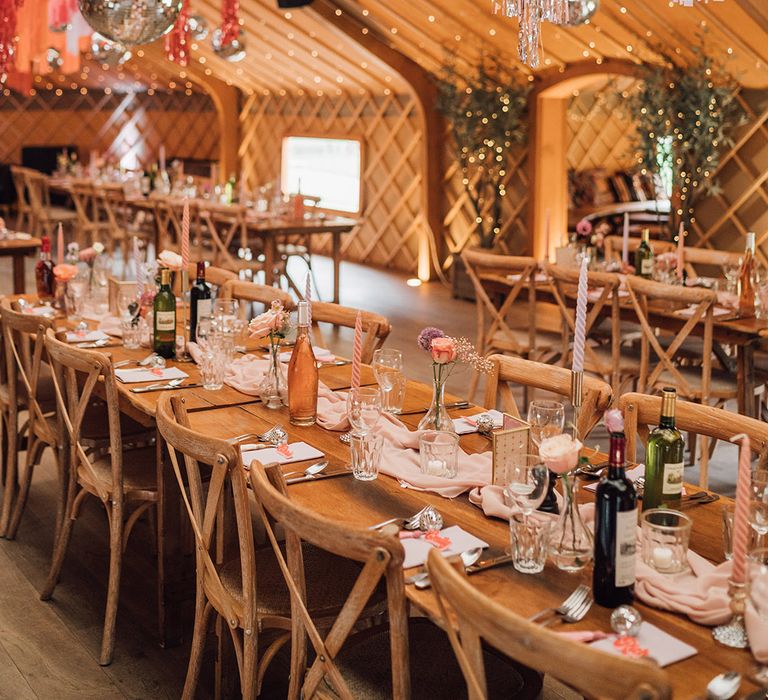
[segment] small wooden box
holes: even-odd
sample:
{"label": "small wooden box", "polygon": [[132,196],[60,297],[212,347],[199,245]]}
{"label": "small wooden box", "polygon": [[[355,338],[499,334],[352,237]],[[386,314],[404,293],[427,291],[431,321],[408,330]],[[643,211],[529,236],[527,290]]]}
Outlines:
{"label": "small wooden box", "polygon": [[492,484],[505,487],[509,484],[508,471],[515,464],[519,464],[525,460],[525,456],[529,453],[529,424],[520,419],[505,413],[503,417],[503,426],[492,433],[493,442],[492,447],[493,464],[492,471]]}

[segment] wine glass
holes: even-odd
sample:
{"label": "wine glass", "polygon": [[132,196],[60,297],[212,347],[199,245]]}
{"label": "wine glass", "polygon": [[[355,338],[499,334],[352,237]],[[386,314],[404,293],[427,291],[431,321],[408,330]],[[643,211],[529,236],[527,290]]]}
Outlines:
{"label": "wine glass", "polygon": [[403,373],[403,360],[401,350],[388,348],[386,349],[377,349],[373,356],[373,366],[374,374],[381,390],[383,407],[384,412],[398,414],[402,409],[403,391],[405,383],[405,377]]}
{"label": "wine glass", "polygon": [[[749,600],[754,611],[760,619],[761,628],[768,625],[768,549],[762,548],[751,551],[748,559],[747,576],[748,580]],[[755,666],[751,675],[751,679],[762,687],[762,690],[749,695],[746,700],[765,700],[768,696],[768,664],[762,663]]]}
{"label": "wine glass", "polygon": [[742,265],[742,259],[740,258],[736,261],[726,261],[722,266],[723,273],[727,281],[733,285],[738,281]]}
{"label": "wine glass", "polygon": [[378,424],[382,411],[382,402],[381,393],[378,388],[366,387],[350,388],[347,398],[347,410],[350,423],[356,435],[366,435]]}
{"label": "wine glass", "polygon": [[121,319],[127,320],[136,315],[132,311],[133,305],[138,303],[137,291],[134,287],[121,286],[119,289],[116,300],[117,309]]}
{"label": "wine glass", "polygon": [[752,495],[750,503],[749,521],[751,526],[758,536],[757,543],[758,547],[762,546],[764,537],[768,534],[768,470],[764,469],[758,469],[752,472],[751,485]]}
{"label": "wine glass", "polygon": [[506,492],[513,504],[519,508],[523,515],[523,521],[527,524],[528,518],[533,511],[540,506],[546,496],[549,484],[549,472],[546,466],[537,455],[526,455],[514,463],[508,473],[508,482],[506,488]]}
{"label": "wine glass", "polygon": [[534,400],[529,403],[527,420],[530,426],[530,433],[531,439],[538,449],[542,441],[547,438],[559,435],[563,432],[565,423],[565,408],[562,402],[550,400]]}

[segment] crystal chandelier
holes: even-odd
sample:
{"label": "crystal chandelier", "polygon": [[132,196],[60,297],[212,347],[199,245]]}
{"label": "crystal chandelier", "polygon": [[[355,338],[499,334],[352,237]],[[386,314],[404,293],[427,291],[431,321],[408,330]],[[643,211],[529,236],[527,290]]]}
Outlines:
{"label": "crystal chandelier", "polygon": [[548,21],[558,24],[567,24],[569,19],[569,0],[492,0],[494,13],[517,18],[519,22],[519,53],[521,60],[532,68],[536,68],[539,64],[540,24],[544,21]]}

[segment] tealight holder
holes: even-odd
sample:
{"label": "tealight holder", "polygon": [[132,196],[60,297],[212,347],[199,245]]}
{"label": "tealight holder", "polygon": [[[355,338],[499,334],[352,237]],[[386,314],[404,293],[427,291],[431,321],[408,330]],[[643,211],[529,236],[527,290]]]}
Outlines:
{"label": "tealight holder", "polygon": [[715,640],[724,646],[741,649],[748,648],[748,640],[744,622],[744,616],[747,595],[745,583],[729,580],[729,594],[731,598],[730,607],[733,616],[728,623],[713,628],[712,635]]}
{"label": "tealight holder", "polygon": [[641,541],[643,562],[660,573],[667,574],[680,573],[688,568],[687,556],[692,523],[692,519],[681,512],[669,509],[652,509],[643,513],[641,520],[642,537]]}
{"label": "tealight holder", "polygon": [[419,448],[420,452],[420,470],[427,475],[448,478],[455,478],[458,472],[458,461],[459,439],[456,434],[446,431],[424,431],[420,438]]}

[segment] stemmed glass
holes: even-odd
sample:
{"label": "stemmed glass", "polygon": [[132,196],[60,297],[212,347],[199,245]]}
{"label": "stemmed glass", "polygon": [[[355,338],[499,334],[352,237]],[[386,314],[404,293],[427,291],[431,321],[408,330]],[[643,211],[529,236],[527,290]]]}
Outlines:
{"label": "stemmed glass", "polygon": [[529,517],[533,511],[541,505],[547,493],[549,482],[549,471],[537,455],[525,455],[521,460],[513,465],[508,473],[509,481],[506,488],[506,492],[511,500],[520,510],[523,516],[523,522],[527,524]]}
{"label": "stemmed glass", "polygon": [[[749,601],[760,620],[758,624],[762,627],[768,626],[768,549],[760,548],[750,553],[748,560],[748,579]],[[755,666],[752,675],[752,680],[762,687],[762,690],[749,695],[747,700],[768,700],[768,664],[760,663]],[[748,623],[747,628],[748,634],[750,625]]]}
{"label": "stemmed glass", "polygon": [[350,388],[347,399],[347,413],[354,435],[365,436],[375,428],[381,418],[382,410],[382,397],[379,389],[370,387]]}
{"label": "stemmed glass", "polygon": [[530,437],[538,449],[543,440],[563,433],[565,422],[565,408],[562,402],[550,400],[534,400],[529,403],[527,419],[530,426]]}
{"label": "stemmed glass", "polygon": [[385,349],[377,349],[373,356],[373,367],[374,373],[382,394],[383,412],[398,413],[402,410],[402,397],[405,380],[403,372],[403,359],[401,350],[389,348]]}

